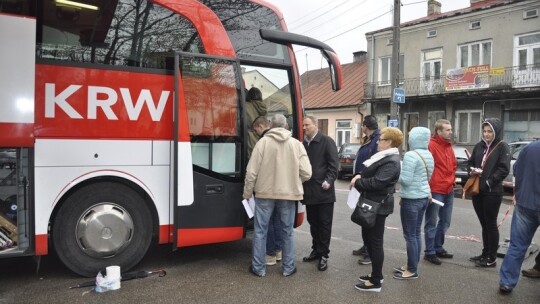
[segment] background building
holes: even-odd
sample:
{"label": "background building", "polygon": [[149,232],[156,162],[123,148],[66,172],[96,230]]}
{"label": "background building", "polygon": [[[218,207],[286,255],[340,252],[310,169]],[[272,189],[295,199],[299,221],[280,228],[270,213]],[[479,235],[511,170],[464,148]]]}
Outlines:
{"label": "background building", "polygon": [[[453,123],[456,144],[471,146],[478,142],[481,136],[480,123],[483,118],[498,117],[504,121],[504,139],[511,142],[520,138],[540,137],[540,22],[539,17],[540,1],[470,0],[470,7],[441,14],[441,3],[429,0],[426,17],[401,24],[400,29],[400,86],[406,91],[406,103],[400,106],[400,126],[405,134],[414,126],[426,126],[432,129],[435,121],[440,118],[446,118]],[[367,33],[369,57],[368,81],[364,91],[364,100],[370,103],[373,112],[383,123],[390,112],[390,71],[392,59],[392,27]]]}
{"label": "background building", "polygon": [[359,143],[362,136],[360,126],[364,116],[366,115],[367,107],[362,102],[364,84],[366,81],[367,69],[366,52],[360,51],[353,54],[353,62],[348,64],[342,65],[343,77],[343,86],[341,90],[336,92],[328,90],[330,83],[330,76],[327,68],[316,70],[308,71],[301,75],[301,79],[303,94],[303,99],[306,115],[313,115],[318,118],[319,130],[334,139],[338,147],[345,143]]}

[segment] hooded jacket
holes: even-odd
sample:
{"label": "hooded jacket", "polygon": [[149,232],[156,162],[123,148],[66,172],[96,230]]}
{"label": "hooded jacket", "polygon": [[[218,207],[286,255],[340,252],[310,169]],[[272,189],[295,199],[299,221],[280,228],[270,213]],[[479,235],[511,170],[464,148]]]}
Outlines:
{"label": "hooded jacket", "polygon": [[448,195],[453,189],[455,181],[455,175],[457,167],[457,163],[454,151],[451,144],[437,134],[431,137],[428,148],[434,158],[435,166],[429,185],[432,193],[436,193],[444,195]]}
{"label": "hooded jacket", "polygon": [[303,189],[302,182],[307,181],[311,176],[311,166],[308,156],[304,147],[297,139],[293,138],[291,132],[283,128],[271,128],[256,144],[254,148],[246,170],[246,174],[243,195],[245,197],[250,197],[255,191],[255,197],[259,198],[272,199],[292,200],[294,201],[303,199]]}
{"label": "hooded jacket", "polygon": [[359,174],[363,171],[365,167],[363,163],[365,161],[377,152],[377,142],[380,137],[380,133],[379,129],[375,129],[371,136],[366,136],[363,138],[363,142],[361,146],[356,155],[354,163],[354,174]]}
{"label": "hooded jacket", "polygon": [[[471,157],[468,163],[468,170],[470,175],[470,167],[478,168],[482,168],[483,171],[480,178],[480,194],[489,195],[502,195],[503,189],[502,182],[509,173],[510,163],[511,159],[509,146],[501,140],[502,134],[502,124],[500,120],[495,118],[488,118],[482,124],[482,130],[485,125],[490,125],[494,132],[494,138],[491,144],[489,146],[486,140],[482,137],[481,141],[474,146]],[[482,163],[484,155],[489,156],[482,167]]]}
{"label": "hooded jacket", "polygon": [[430,130],[424,127],[415,127],[410,130],[408,142],[410,149],[404,156],[399,181],[401,187],[400,192],[401,198],[416,199],[428,198],[431,193],[429,182],[434,170],[434,160],[432,154],[428,151],[428,146],[430,139]]}

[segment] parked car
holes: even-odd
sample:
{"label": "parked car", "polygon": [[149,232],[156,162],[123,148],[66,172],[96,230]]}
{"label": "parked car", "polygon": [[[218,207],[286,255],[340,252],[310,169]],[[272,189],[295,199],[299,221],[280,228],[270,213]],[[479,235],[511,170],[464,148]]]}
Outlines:
{"label": "parked car", "polygon": [[513,193],[514,187],[514,183],[513,168],[514,164],[523,148],[530,143],[538,139],[537,137],[532,139],[527,139],[509,143],[511,158],[511,162],[509,174],[503,181],[503,186],[506,192]]}
{"label": "parked car", "polygon": [[345,175],[352,175],[354,168],[354,161],[356,157],[357,152],[361,146],[361,144],[355,143],[346,143],[341,146],[338,152],[339,164],[337,176],[338,179],[343,179]]}
{"label": "parked car", "polygon": [[457,164],[455,183],[464,186],[468,179],[469,175],[467,169],[468,160],[471,155],[467,148],[460,146],[453,146],[454,153],[456,158]]}
{"label": "parked car", "polygon": [[8,168],[11,169],[15,168],[16,154],[15,150],[11,149],[0,149],[0,169]]}

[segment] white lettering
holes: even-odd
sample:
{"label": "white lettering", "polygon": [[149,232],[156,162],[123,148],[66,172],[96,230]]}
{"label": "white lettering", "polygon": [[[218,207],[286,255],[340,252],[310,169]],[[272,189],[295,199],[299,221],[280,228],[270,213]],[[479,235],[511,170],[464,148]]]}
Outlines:
{"label": "white lettering", "polygon": [[[157,106],[154,102],[150,90],[146,89],[142,89],[137,97],[136,104],[133,103],[132,94],[128,88],[119,88],[120,92],[130,121],[137,121],[145,104],[153,121],[160,121],[162,117],[168,99],[170,95],[170,91],[162,91]],[[88,86],[87,107],[87,119],[97,119],[97,112],[99,107],[108,120],[119,120],[112,107],[118,100],[118,94],[116,90],[112,88],[101,86]],[[56,96],[55,83],[45,83],[45,117],[54,119],[55,115],[56,106],[61,109],[72,119],[83,119],[83,116],[76,111],[66,100],[82,87],[82,85],[70,85]]]}
{"label": "white lettering", "polygon": [[162,91],[157,107],[155,105],[149,89],[142,89],[138,97],[135,105],[133,105],[132,98],[129,89],[125,88],[120,88],[121,95],[124,101],[125,106],[130,120],[137,120],[139,116],[143,106],[145,102],[153,121],[160,121],[170,92],[168,91]]}
{"label": "white lettering", "polygon": [[75,92],[83,86],[79,85],[71,85],[59,94],[55,96],[55,84],[51,83],[45,83],[45,117],[50,118],[55,118],[55,105],[62,109],[70,118],[75,119],[80,119],[84,118],[65,100]]}
{"label": "white lettering", "polygon": [[[110,120],[118,120],[118,119],[111,107],[113,105],[117,102],[118,96],[116,92],[112,89],[107,87],[95,86],[88,86],[88,119],[97,119],[97,107],[100,107],[106,116]],[[104,99],[98,99],[98,94],[104,94],[108,96]]]}

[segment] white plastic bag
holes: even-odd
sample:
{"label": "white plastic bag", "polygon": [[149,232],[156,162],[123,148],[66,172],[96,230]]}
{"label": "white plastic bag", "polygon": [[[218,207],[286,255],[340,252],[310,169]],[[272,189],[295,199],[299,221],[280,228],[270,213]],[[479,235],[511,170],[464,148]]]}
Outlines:
{"label": "white plastic bag", "polygon": [[99,272],[96,277],[96,286],[95,291],[99,293],[105,292],[111,290],[115,290],[120,289],[121,284],[120,286],[121,277],[119,276],[112,277],[104,276]]}

